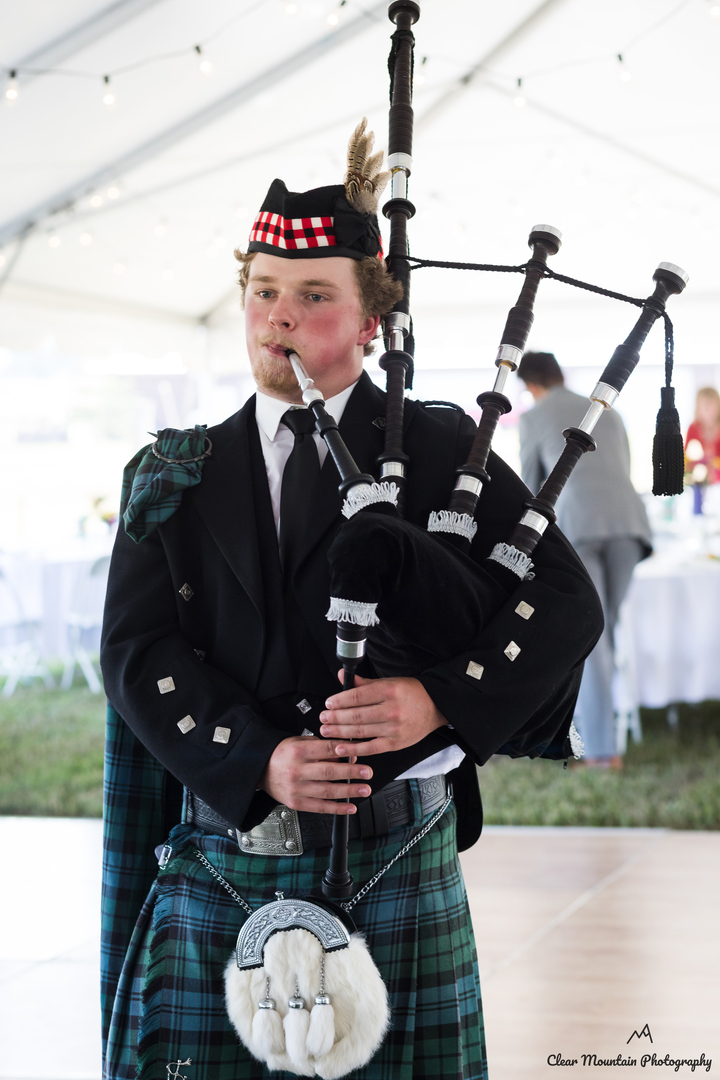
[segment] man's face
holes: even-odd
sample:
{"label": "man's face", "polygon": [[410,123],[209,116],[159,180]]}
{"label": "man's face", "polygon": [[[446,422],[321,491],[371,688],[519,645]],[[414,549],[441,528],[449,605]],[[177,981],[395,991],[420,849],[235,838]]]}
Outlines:
{"label": "man's face", "polygon": [[302,401],[299,388],[286,353],[289,348],[297,353],[309,375],[327,399],[358,380],[362,370],[364,345],[374,336],[380,320],[378,316],[363,317],[353,261],[348,258],[288,259],[259,252],[252,261],[245,296],[246,342],[253,375],[258,387],[271,396],[293,402]]}

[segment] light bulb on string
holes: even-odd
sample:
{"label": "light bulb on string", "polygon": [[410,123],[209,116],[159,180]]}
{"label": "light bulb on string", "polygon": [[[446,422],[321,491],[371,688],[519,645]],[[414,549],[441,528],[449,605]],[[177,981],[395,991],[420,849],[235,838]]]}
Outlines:
{"label": "light bulb on string", "polygon": [[110,86],[110,76],[106,74],[103,78],[103,82],[104,92],[102,100],[103,103],[106,107],[110,107],[114,106],[116,99],[113,91]]}
{"label": "light bulb on string", "polygon": [[202,74],[206,76],[212,75],[213,66],[209,59],[203,55],[201,45],[195,45],[195,50],[199,58],[199,69]]}
{"label": "light bulb on string", "polygon": [[118,198],[120,194],[120,191],[118,187],[112,184],[107,190],[107,195],[108,199],[113,200]]}
{"label": "light bulb on string", "polygon": [[618,53],[617,57],[620,67],[619,78],[621,82],[628,83],[632,78],[632,73],[630,72],[625,64],[622,54]]}
{"label": "light bulb on string", "polygon": [[79,243],[83,246],[89,246],[93,240],[93,235],[89,232],[85,231],[80,235],[79,239]]}
{"label": "light bulb on string", "polygon": [[6,264],[6,259],[4,255],[0,253],[0,267],[2,267]]}
{"label": "light bulb on string", "polygon": [[103,205],[103,200],[102,196],[96,193],[90,199],[90,204],[93,208],[97,209]]}
{"label": "light bulb on string", "polygon": [[11,104],[14,104],[19,95],[19,89],[15,70],[11,70],[9,73],[9,78],[5,93],[6,101]]}
{"label": "light bulb on string", "polygon": [[716,18],[720,18],[720,4],[711,2],[709,8],[709,16]]}
{"label": "light bulb on string", "polygon": [[53,249],[57,249],[61,244],[61,240],[60,236],[55,233],[51,233],[48,239],[48,245]]}
{"label": "light bulb on string", "polygon": [[517,78],[517,91],[513,99],[513,103],[516,108],[523,108],[526,104],[526,99],[522,93],[522,78]]}
{"label": "light bulb on string", "polygon": [[285,13],[288,15],[293,16],[297,14],[298,8],[297,4],[293,3],[288,3],[285,7]]}
{"label": "light bulb on string", "polygon": [[326,20],[329,25],[336,26],[340,23],[341,9],[345,6],[346,0],[341,0],[341,1],[336,9],[328,15]]}

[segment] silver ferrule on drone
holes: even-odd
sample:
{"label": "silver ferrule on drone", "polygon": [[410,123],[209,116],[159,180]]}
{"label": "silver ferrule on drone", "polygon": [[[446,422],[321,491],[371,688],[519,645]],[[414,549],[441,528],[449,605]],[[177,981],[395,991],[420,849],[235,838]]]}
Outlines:
{"label": "silver ferrule on drone", "polygon": [[324,404],[324,397],[321,391],[314,387],[314,381],[309,377],[296,353],[289,352],[288,357],[292,366],[300,387],[302,394],[302,399],[305,406],[308,407],[315,401],[319,401]]}
{"label": "silver ferrule on drone", "polygon": [[498,370],[493,388],[493,392],[502,393],[509,374],[516,370],[523,356],[523,351],[515,346],[501,344],[499,348],[495,363]]}
{"label": "silver ferrule on drone", "polygon": [[383,462],[381,469],[381,479],[391,479],[394,477],[405,477],[405,467],[404,463],[393,461]]}
{"label": "silver ferrule on drone", "polygon": [[579,427],[584,433],[591,434],[603,412],[612,408],[619,395],[619,391],[610,385],[599,381],[590,395],[590,405]]}
{"label": "silver ferrule on drone", "polygon": [[407,199],[408,183],[408,179],[412,170],[412,157],[404,153],[395,153],[388,156],[387,168],[391,171],[391,198],[396,199]]}
{"label": "silver ferrule on drone", "polygon": [[520,520],[520,524],[532,529],[542,537],[549,523],[548,519],[541,514],[533,510],[526,510]]}
{"label": "silver ferrule on drone", "polygon": [[479,496],[483,486],[482,481],[478,478],[469,474],[461,474],[457,480],[454,490],[459,491],[467,491],[474,495]]}
{"label": "silver ferrule on drone", "polygon": [[411,321],[410,316],[403,312],[397,311],[393,311],[386,316],[384,326],[384,332],[388,341],[389,351],[404,351],[404,344],[405,338],[410,334]]}
{"label": "silver ferrule on drone", "polygon": [[365,655],[366,645],[366,639],[354,640],[346,640],[340,636],[342,631],[338,628],[336,651],[337,658],[346,659],[360,659]]}

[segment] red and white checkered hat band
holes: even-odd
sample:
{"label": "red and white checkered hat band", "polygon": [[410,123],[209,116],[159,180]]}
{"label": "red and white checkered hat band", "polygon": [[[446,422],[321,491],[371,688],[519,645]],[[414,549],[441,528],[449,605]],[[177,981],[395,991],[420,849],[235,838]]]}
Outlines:
{"label": "red and white checkered hat band", "polygon": [[333,217],[285,218],[278,214],[265,211],[259,213],[250,234],[249,241],[265,243],[286,250],[297,250],[337,246]]}

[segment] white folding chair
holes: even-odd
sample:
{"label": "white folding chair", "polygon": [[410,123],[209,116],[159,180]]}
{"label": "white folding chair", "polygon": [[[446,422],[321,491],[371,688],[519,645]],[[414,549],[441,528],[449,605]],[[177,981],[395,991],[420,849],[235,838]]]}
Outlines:
{"label": "white folding chair", "polygon": [[47,689],[53,689],[55,685],[50,671],[42,661],[38,643],[40,628],[40,622],[26,617],[21,599],[8,573],[0,567],[0,678],[5,677],[2,695],[9,698],[14,692],[19,682],[27,682],[41,677]]}

